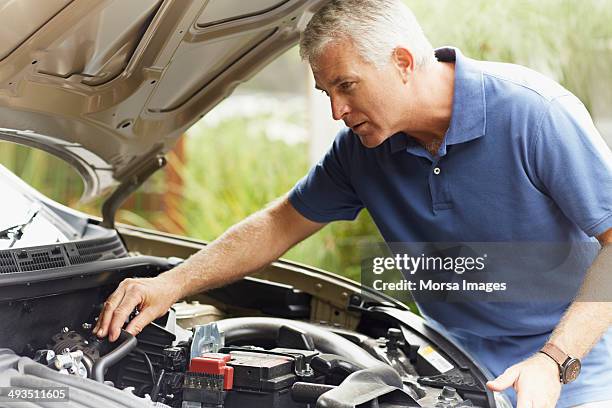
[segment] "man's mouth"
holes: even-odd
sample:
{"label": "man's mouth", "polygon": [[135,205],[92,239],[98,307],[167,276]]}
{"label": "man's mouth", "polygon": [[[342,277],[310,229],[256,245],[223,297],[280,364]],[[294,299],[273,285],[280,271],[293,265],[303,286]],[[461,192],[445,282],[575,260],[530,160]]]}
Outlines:
{"label": "man's mouth", "polygon": [[360,123],[359,123],[353,126],[352,125],[352,130],[355,131],[360,127],[366,123],[368,122],[365,121]]}

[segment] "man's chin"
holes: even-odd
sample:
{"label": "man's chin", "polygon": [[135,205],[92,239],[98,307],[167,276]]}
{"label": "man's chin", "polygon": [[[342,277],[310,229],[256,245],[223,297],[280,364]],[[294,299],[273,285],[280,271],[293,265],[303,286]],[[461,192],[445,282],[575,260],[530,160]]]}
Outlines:
{"label": "man's chin", "polygon": [[376,135],[365,133],[355,133],[358,137],[362,145],[367,148],[374,148],[379,146],[386,139],[378,137]]}

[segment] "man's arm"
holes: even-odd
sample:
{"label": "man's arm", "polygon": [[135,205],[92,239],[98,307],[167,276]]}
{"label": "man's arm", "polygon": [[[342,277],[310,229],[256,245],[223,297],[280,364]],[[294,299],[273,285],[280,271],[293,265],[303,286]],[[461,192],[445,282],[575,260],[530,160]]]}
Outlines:
{"label": "man's arm", "polygon": [[279,257],[291,247],[321,229],[325,224],[313,222],[305,218],[295,210],[285,196],[266,208],[252,215],[229,229],[216,240],[192,256],[179,266],[154,278],[124,280],[106,301],[94,331],[101,338],[108,334],[111,341],[116,341],[126,320],[136,306],[140,312],[129,324],[125,330],[135,335],[156,318],[164,314],[173,303],[186,296],[221,286],[241,278],[265,266]]}
{"label": "man's arm", "polygon": [[[602,248],[586,275],[577,297],[572,303],[553,332],[549,340],[566,354],[579,359],[584,358],[612,324],[612,302],[606,301],[611,296],[610,292],[612,276],[612,228],[598,237]],[[525,361],[508,368],[502,375],[487,384],[490,389],[499,392],[513,385],[517,393],[517,408],[531,407],[536,408],[555,407],[560,394],[561,386],[557,364],[549,357],[541,353],[537,353]]]}
{"label": "man's arm", "polygon": [[609,300],[612,295],[610,291],[612,287],[610,283],[612,279],[612,228],[597,238],[603,247],[587,273],[578,295],[553,332],[549,341],[556,345],[567,354],[573,357],[582,358],[587,354],[612,323],[612,304]]}

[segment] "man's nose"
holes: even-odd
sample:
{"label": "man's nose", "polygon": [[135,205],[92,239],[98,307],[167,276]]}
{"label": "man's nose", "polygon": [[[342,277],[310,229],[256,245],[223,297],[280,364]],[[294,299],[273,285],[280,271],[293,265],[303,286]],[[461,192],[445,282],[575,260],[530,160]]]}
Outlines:
{"label": "man's nose", "polygon": [[342,119],[344,115],[350,112],[349,106],[343,98],[330,97],[332,113],[333,120],[338,120]]}

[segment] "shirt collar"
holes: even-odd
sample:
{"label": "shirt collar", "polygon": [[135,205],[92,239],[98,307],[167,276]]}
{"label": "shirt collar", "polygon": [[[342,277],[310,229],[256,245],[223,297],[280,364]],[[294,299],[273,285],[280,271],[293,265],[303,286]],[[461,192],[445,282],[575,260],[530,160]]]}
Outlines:
{"label": "shirt collar", "polygon": [[[485,134],[486,122],[486,106],[483,74],[474,61],[464,56],[459,49],[451,47],[443,47],[435,50],[436,59],[443,62],[455,62],[455,71],[454,92],[451,121],[439,154],[444,156],[447,145],[462,143],[481,137]],[[411,138],[407,138],[404,134],[395,134],[390,139],[391,152],[396,152],[418,143]]]}

